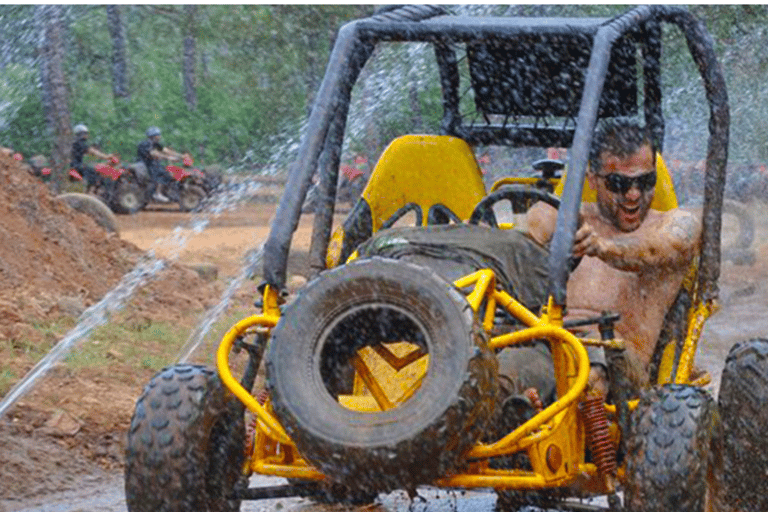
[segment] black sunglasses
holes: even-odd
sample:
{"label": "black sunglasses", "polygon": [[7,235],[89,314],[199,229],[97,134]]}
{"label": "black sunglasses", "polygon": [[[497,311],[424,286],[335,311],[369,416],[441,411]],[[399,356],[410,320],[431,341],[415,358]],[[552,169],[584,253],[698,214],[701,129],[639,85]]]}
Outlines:
{"label": "black sunglasses", "polygon": [[635,185],[643,193],[650,191],[656,185],[657,177],[656,171],[652,171],[634,177],[630,177],[616,173],[611,173],[603,175],[597,175],[605,180],[606,188],[611,192],[624,195]]}

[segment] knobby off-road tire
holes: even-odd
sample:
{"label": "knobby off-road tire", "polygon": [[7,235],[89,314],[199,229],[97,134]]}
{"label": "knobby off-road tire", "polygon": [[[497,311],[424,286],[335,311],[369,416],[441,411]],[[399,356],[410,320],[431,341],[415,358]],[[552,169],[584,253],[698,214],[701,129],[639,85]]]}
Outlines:
{"label": "knobby off-road tire", "polygon": [[718,400],[723,423],[723,470],[720,476],[722,488],[720,498],[728,510],[737,510],[741,512],[768,511],[768,431],[768,339],[753,339],[738,343],[731,348],[722,374]]}
{"label": "knobby off-road tire", "polygon": [[711,438],[719,429],[719,420],[714,399],[705,391],[696,387],[680,385],[669,385],[645,392],[637,409],[633,413],[628,442],[627,482],[625,492],[625,509],[629,512],[704,512]]}
{"label": "knobby off-road tire", "polygon": [[188,212],[197,209],[203,202],[207,195],[205,191],[201,186],[190,184],[183,184],[179,193],[179,209],[183,212]]}
{"label": "knobby off-road tire", "polygon": [[129,512],[228,512],[240,510],[239,500],[227,500],[240,479],[244,455],[245,430],[242,409],[212,370],[202,366],[190,365],[177,365],[163,370],[151,380],[138,400],[129,430],[126,455],[125,488]]}
{"label": "knobby off-road tire", "polygon": [[[426,484],[456,468],[461,456],[478,438],[491,415],[498,385],[496,362],[464,296],[431,270],[405,262],[372,257],[328,271],[309,284],[287,309],[273,332],[266,364],[269,385],[275,413],[304,457],[336,483],[359,493],[375,493]],[[415,343],[429,354],[427,373],[418,391],[398,406],[382,412],[361,413],[342,407],[335,395],[351,391],[352,374],[349,360],[360,348],[394,340]]]}
{"label": "knobby off-road tire", "polygon": [[98,198],[88,194],[78,193],[66,193],[57,196],[57,199],[66,202],[72,209],[90,216],[100,226],[109,232],[119,234],[119,230],[114,213]]}
{"label": "knobby off-road tire", "polygon": [[131,180],[121,179],[116,185],[113,199],[111,203],[111,207],[114,212],[120,214],[135,214],[146,206],[146,203],[143,190],[135,181]]}

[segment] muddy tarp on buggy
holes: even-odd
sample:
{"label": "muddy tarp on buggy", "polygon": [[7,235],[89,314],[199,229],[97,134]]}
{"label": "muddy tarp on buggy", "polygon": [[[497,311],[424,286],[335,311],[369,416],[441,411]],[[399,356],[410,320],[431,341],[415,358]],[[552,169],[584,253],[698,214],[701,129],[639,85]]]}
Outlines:
{"label": "muddy tarp on buggy", "polygon": [[381,231],[358,248],[360,257],[380,256],[393,259],[400,259],[431,268],[449,282],[481,269],[488,268],[494,271],[499,286],[536,314],[547,301],[548,269],[549,251],[519,230],[502,230],[467,224],[453,224],[421,227],[399,227]]}

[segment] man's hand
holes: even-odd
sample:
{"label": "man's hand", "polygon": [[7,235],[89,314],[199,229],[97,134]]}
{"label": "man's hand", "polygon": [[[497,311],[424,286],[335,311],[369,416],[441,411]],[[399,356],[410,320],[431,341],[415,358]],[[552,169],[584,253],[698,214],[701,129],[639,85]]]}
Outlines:
{"label": "man's hand", "polygon": [[580,258],[584,256],[595,256],[599,257],[604,248],[604,241],[595,231],[590,224],[584,222],[575,234],[573,250],[573,256],[576,258]]}

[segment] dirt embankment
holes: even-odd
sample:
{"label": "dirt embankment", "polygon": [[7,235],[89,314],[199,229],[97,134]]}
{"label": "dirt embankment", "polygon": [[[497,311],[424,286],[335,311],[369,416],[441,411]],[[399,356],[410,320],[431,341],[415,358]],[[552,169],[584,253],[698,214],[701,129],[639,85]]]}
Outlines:
{"label": "dirt embankment", "polygon": [[[32,322],[77,313],[98,301],[120,281],[121,277],[136,265],[144,251],[97,226],[93,219],[56,200],[47,187],[25,172],[16,161],[0,156],[0,180],[4,185],[0,190],[0,321],[0,337],[9,340],[36,336],[27,327]],[[168,319],[176,311],[201,309],[215,293],[211,284],[204,282],[192,269],[172,264],[155,280],[147,285],[146,290],[133,304],[136,310],[147,317]]]}
{"label": "dirt embankment", "polygon": [[[105,231],[89,217],[56,200],[49,188],[26,172],[20,164],[9,157],[0,155],[0,259],[0,381],[5,391],[28,372],[38,358],[58,341],[62,329],[45,328],[57,323],[72,326],[85,309],[101,300],[140,260],[145,251],[135,245]],[[135,400],[150,372],[125,362],[122,353],[111,353],[109,368],[86,366],[77,371],[59,364],[0,420],[0,498],[18,498],[61,489],[73,483],[79,474],[94,471],[94,461],[107,470],[122,465],[123,438]],[[122,323],[139,329],[154,322],[183,323],[184,319],[214,305],[222,289],[221,282],[205,282],[193,269],[171,262],[152,280],[138,290],[120,315]]]}

